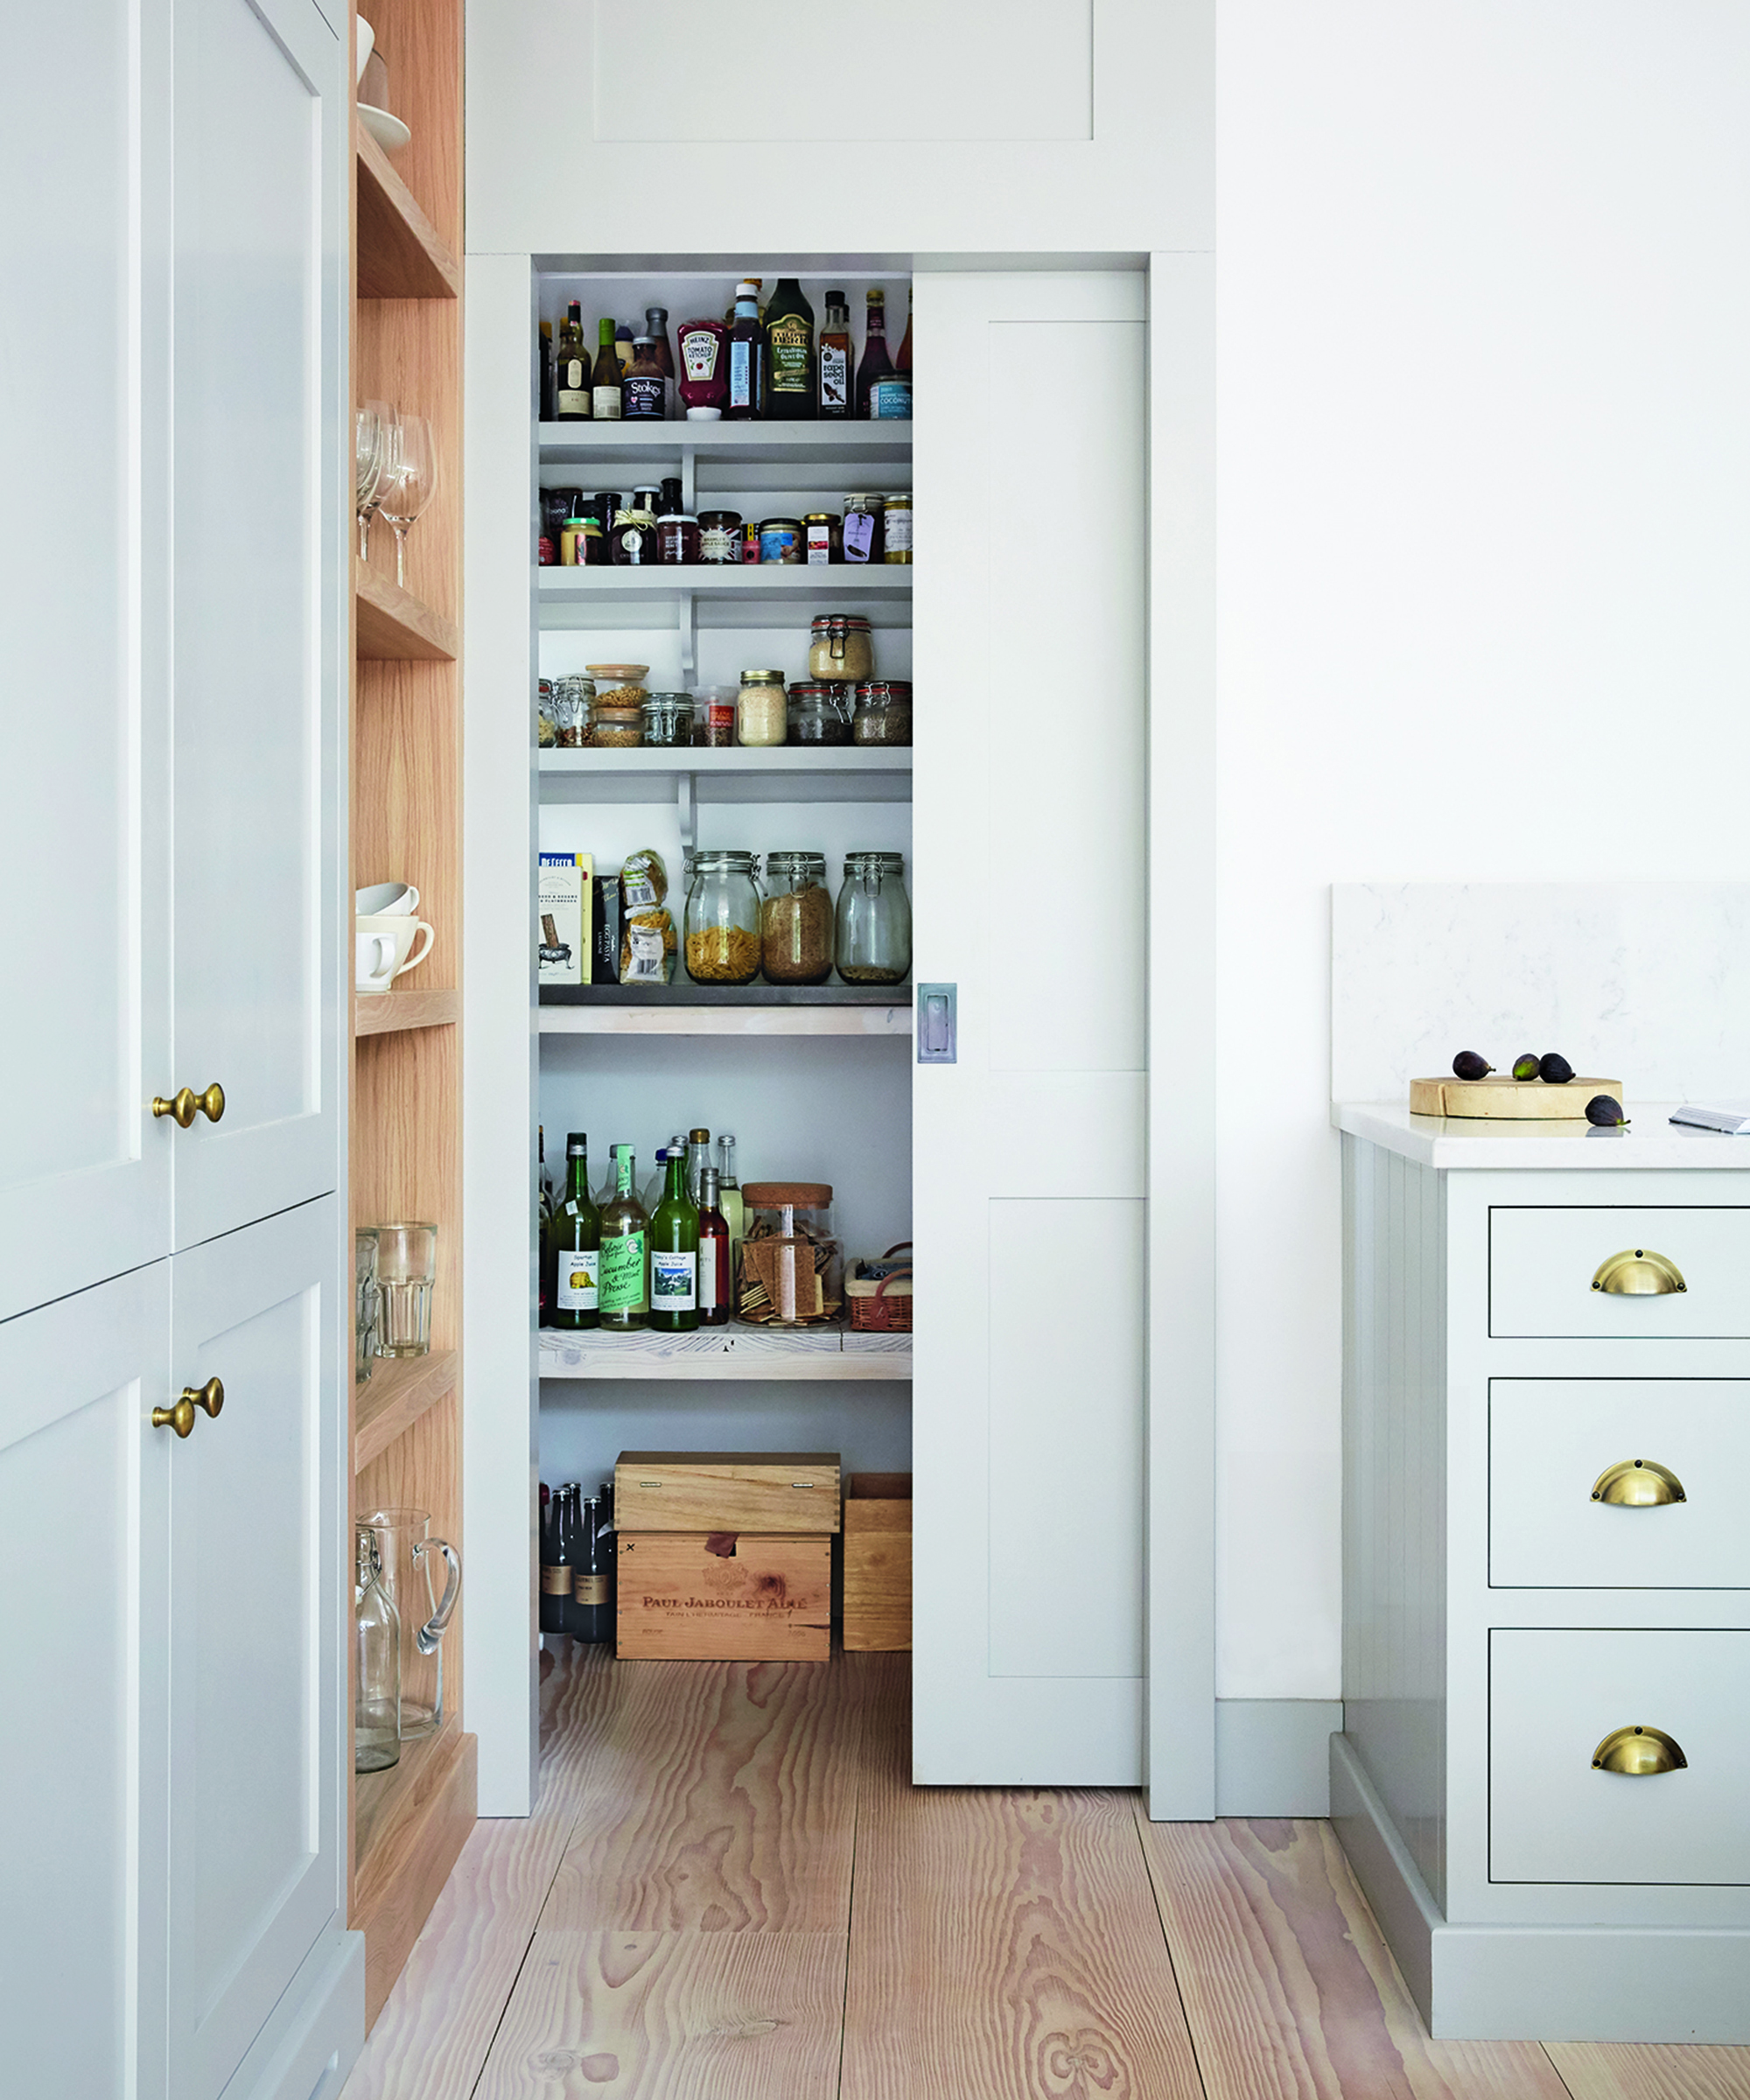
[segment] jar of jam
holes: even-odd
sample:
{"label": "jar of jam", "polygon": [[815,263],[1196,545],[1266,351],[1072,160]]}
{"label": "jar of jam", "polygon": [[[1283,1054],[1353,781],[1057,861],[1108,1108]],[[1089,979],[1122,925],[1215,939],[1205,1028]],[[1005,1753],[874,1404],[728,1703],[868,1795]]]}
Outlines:
{"label": "jar of jam", "polygon": [[738,692],[735,687],[713,685],[700,688],[694,701],[694,741],[696,746],[707,748],[728,748],[735,746]]}
{"label": "jar of jam", "polygon": [[802,521],[805,537],[805,558],[807,565],[829,565],[843,563],[842,521],[830,512],[807,514]]}
{"label": "jar of jam", "polygon": [[885,557],[885,497],[878,494],[857,494],[844,497],[842,532],[844,562],[851,564],[881,563]]}
{"label": "jar of jam", "polygon": [[883,681],[866,682],[858,686],[852,730],[853,741],[859,746],[910,746],[913,741],[911,682]]}
{"label": "jar of jam", "polygon": [[694,697],[686,692],[653,692],[643,704],[643,742],[646,746],[660,748],[688,747],[693,743]]}
{"label": "jar of jam", "polygon": [[696,565],[701,560],[701,526],[697,518],[682,513],[663,514],[657,520],[656,528],[660,564],[666,565]]}
{"label": "jar of jam", "polygon": [[872,633],[866,617],[853,615],[820,615],[812,620],[808,668],[812,678],[856,685],[873,676]]}
{"label": "jar of jam", "polygon": [[611,538],[611,558],[613,565],[635,566],[656,565],[659,556],[654,515],[648,510],[634,508],[617,512]]}
{"label": "jar of jam", "polygon": [[737,739],[742,746],[768,747],[784,744],[787,737],[787,708],[783,673],[774,668],[744,669],[737,704]]}
{"label": "jar of jam", "polygon": [[789,689],[788,711],[788,742],[802,746],[844,746],[851,742],[851,725],[840,697],[840,689],[835,684],[808,680],[797,682]]}
{"label": "jar of jam", "polygon": [[777,517],[762,521],[760,527],[760,560],[763,564],[801,565],[804,559],[802,523],[799,519]]}
{"label": "jar of jam", "polygon": [[729,565],[740,563],[740,539],[741,514],[732,510],[713,510],[699,514],[700,542],[699,561],[709,565]]}

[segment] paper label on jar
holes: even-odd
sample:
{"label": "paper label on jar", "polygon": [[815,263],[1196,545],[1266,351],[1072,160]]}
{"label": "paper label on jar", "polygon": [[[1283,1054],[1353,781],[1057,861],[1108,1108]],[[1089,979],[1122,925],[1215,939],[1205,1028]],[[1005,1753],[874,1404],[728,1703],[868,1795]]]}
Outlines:
{"label": "paper label on jar", "polygon": [[663,419],[665,408],[665,379],[659,375],[628,375],[623,385],[623,419]]}
{"label": "paper label on jar", "polygon": [[557,1307],[564,1311],[597,1311],[598,1303],[598,1276],[599,1257],[598,1250],[559,1250],[556,1284]]}
{"label": "paper label on jar", "polygon": [[696,1280],[697,1256],[691,1252],[653,1251],[651,1257],[651,1311],[679,1312],[695,1310],[696,1301]]}
{"label": "paper label on jar", "polygon": [[719,528],[702,528],[701,540],[701,554],[705,563],[731,564],[738,558],[738,530]]}
{"label": "paper label on jar", "polygon": [[900,551],[909,552],[912,548],[912,514],[909,508],[895,508],[889,507],[886,514],[886,548],[889,555]]}
{"label": "paper label on jar", "polygon": [[644,1302],[645,1236],[643,1231],[606,1238],[600,1252],[599,1284],[601,1311],[605,1316],[636,1308]]}
{"label": "paper label on jar", "polygon": [[617,384],[609,386],[598,386],[592,388],[592,414],[595,420],[622,420],[621,388]]}
{"label": "paper label on jar", "polygon": [[811,565],[829,565],[830,561],[830,528],[825,526],[811,527],[808,528],[807,563]]}
{"label": "paper label on jar", "polygon": [[845,561],[867,564],[870,559],[874,531],[874,519],[869,513],[850,513],[844,516],[843,535]]}

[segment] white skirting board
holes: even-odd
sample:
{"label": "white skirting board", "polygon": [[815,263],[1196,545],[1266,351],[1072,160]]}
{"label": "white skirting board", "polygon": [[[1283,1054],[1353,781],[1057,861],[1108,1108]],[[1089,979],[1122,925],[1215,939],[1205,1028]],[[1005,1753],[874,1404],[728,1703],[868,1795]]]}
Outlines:
{"label": "white skirting board", "polygon": [[1218,1698],[1215,1703],[1215,1812],[1218,1816],[1264,1817],[1326,1817],[1329,1813],[1329,1742],[1344,1726],[1342,1703],[1335,1700]]}
{"label": "white skirting board", "polygon": [[335,1929],[324,1933],[306,1956],[244,2059],[224,2088],[220,2100],[337,2100],[364,2043],[365,2034],[365,1937],[361,1932]]}
{"label": "white skirting board", "polygon": [[1346,1735],[1330,1738],[1331,1820],[1432,2035],[1443,2040],[1742,2044],[1750,2041],[1750,1931],[1643,1927],[1452,1926],[1444,1920]]}

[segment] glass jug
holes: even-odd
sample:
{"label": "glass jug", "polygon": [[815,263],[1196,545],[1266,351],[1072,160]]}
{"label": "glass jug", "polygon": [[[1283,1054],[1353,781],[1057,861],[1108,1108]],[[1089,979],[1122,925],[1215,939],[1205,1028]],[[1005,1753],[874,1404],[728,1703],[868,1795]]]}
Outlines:
{"label": "glass jug", "polygon": [[[381,1568],[381,1584],[399,1620],[400,1740],[404,1743],[435,1732],[444,1722],[442,1637],[458,1602],[461,1577],[458,1556],[448,1542],[429,1536],[430,1513],[413,1508],[378,1509],[359,1518],[359,1530],[373,1536]],[[437,1597],[432,1574],[432,1556],[441,1555],[449,1571],[440,1601]]]}
{"label": "glass jug", "polygon": [[375,1533],[361,1527],[356,1531],[354,1770],[360,1774],[385,1770],[398,1762],[400,1754],[400,1627],[398,1615],[382,1585],[381,1562]]}

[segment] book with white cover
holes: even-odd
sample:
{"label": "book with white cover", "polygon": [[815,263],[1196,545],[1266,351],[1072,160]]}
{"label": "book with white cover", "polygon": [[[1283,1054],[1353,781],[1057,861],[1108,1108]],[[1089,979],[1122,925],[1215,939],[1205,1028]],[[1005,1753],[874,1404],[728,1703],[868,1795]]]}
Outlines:
{"label": "book with white cover", "polygon": [[1669,1119],[1673,1124],[1690,1126],[1729,1135],[1750,1135],[1750,1100],[1711,1103],[1686,1103],[1676,1110]]}

